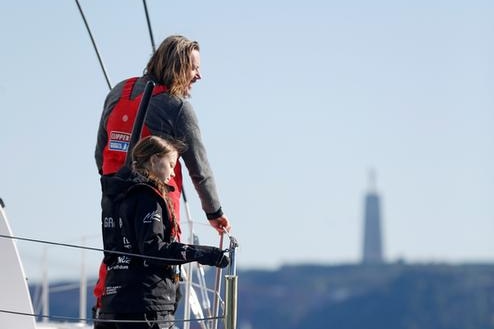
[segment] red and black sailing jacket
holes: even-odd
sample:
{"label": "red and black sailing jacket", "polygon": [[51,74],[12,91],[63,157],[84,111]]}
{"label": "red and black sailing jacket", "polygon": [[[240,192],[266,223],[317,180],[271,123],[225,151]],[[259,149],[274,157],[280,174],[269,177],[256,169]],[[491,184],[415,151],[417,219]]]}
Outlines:
{"label": "red and black sailing jacket", "polygon": [[[118,102],[114,107],[108,118],[106,128],[108,137],[107,144],[103,151],[103,175],[113,174],[117,172],[124,164],[130,142],[133,126],[137,115],[137,111],[143,95],[142,93],[133,99],[131,97],[132,91],[138,78],[134,77],[127,80],[124,85],[122,93]],[[158,85],[154,87],[152,94],[153,96],[167,91],[166,86]],[[151,134],[145,125],[142,131],[141,138],[145,137]]]}

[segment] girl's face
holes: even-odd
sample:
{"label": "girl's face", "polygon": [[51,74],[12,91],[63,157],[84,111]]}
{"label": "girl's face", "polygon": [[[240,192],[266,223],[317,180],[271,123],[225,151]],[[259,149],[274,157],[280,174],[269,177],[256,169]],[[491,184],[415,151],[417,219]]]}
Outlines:
{"label": "girl's face", "polygon": [[178,152],[173,151],[164,155],[160,155],[154,154],[156,155],[151,156],[150,160],[151,164],[151,170],[154,175],[161,180],[167,184],[168,184],[171,178],[175,176],[174,169],[178,159]]}

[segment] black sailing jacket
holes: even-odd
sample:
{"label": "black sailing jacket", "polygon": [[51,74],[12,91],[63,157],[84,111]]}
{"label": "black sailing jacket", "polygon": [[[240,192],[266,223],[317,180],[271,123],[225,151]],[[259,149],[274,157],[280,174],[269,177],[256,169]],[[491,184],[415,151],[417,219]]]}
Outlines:
{"label": "black sailing jacket", "polygon": [[[102,204],[102,229],[105,254],[104,262],[107,266],[107,274],[101,309],[101,313],[138,313],[152,311],[175,311],[178,298],[178,283],[176,279],[177,265],[193,261],[208,265],[216,265],[224,253],[218,248],[213,247],[183,244],[175,241],[172,232],[173,227],[168,210],[168,206],[163,197],[153,185],[144,177],[125,168],[112,176],[102,176],[101,180],[103,193]],[[148,256],[148,258],[122,254],[127,253]]]}

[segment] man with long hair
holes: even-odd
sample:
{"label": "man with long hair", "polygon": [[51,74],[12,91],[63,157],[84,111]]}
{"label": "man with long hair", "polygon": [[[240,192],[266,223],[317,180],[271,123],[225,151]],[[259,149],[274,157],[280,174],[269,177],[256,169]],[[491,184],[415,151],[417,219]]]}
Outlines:
{"label": "man with long hair", "polygon": [[[129,78],[117,84],[107,95],[98,130],[95,156],[98,172],[102,175],[114,175],[124,164],[137,111],[147,82],[151,80],[155,84],[148,108],[142,136],[154,135],[166,138],[170,137],[182,141],[187,145],[187,149],[181,156],[200,199],[202,208],[209,222],[219,233],[230,230],[230,223],[228,218],[223,212],[219,198],[213,173],[208,160],[206,150],[202,140],[197,117],[191,104],[188,100],[193,84],[202,78],[200,71],[200,48],[198,42],[179,35],[171,35],[164,40],[150,59],[142,76]],[[178,162],[173,179],[168,184],[173,187],[169,195],[172,201],[177,222],[180,218],[180,197],[182,189],[182,170]],[[101,295],[104,291],[105,264],[101,264],[99,280],[94,290],[97,301],[96,310],[99,306]]]}

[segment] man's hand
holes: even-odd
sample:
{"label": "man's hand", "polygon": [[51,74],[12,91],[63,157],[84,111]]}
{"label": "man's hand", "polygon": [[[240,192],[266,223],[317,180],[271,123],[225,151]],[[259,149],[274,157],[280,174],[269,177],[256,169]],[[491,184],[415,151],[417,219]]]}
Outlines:
{"label": "man's hand", "polygon": [[224,229],[225,230],[228,232],[230,231],[231,227],[230,223],[226,215],[224,215],[214,219],[210,219],[209,222],[218,232],[220,234],[224,233]]}

